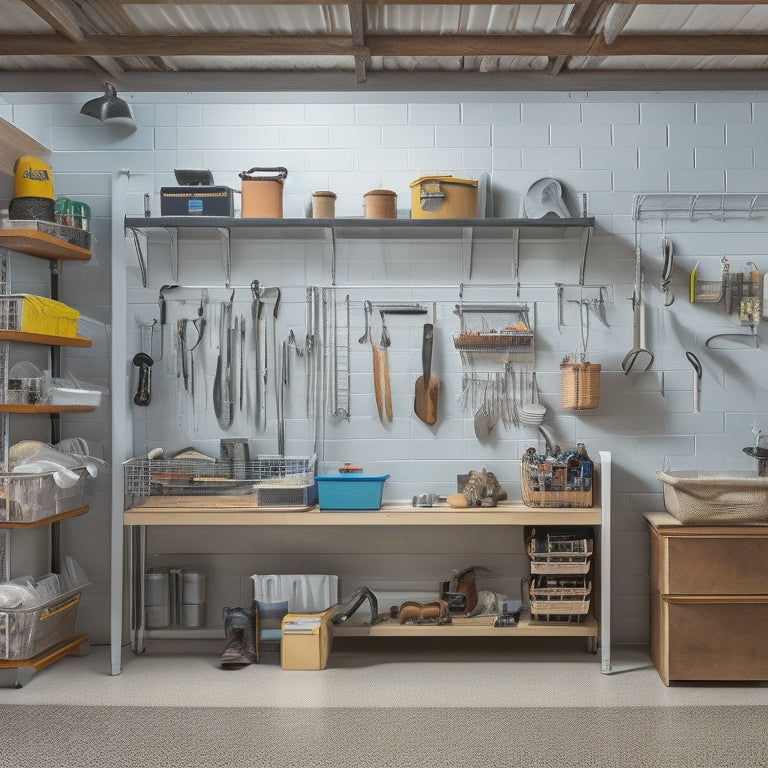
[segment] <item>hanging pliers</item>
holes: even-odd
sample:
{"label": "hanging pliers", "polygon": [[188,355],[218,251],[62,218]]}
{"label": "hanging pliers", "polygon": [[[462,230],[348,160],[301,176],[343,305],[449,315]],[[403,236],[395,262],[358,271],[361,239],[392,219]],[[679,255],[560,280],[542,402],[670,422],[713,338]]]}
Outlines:
{"label": "hanging pliers", "polygon": [[660,285],[660,290],[665,296],[665,306],[668,307],[674,303],[675,298],[670,289],[671,280],[674,264],[674,254],[672,242],[666,235],[662,240],[662,246],[663,264]]}
{"label": "hanging pliers", "polygon": [[194,344],[189,349],[190,353],[199,345],[202,340],[207,323],[205,315],[205,307],[208,303],[208,293],[207,288],[202,288],[200,304],[197,311],[197,318],[193,319],[193,324],[197,332],[197,338]]}
{"label": "hanging pliers", "polygon": [[685,355],[687,359],[693,367],[693,413],[700,413],[700,393],[701,381],[703,372],[702,365],[699,358],[692,351],[686,351]]}

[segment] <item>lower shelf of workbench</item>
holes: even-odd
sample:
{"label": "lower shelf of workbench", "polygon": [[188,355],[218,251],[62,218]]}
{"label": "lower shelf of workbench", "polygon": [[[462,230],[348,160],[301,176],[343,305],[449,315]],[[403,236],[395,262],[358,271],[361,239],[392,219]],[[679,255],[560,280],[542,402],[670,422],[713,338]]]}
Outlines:
{"label": "lower shelf of workbench", "polygon": [[[590,614],[580,623],[559,621],[546,623],[533,623],[527,613],[523,612],[517,625],[513,627],[493,627],[494,617],[457,618],[448,624],[401,624],[394,620],[384,620],[370,627],[354,616],[346,623],[334,626],[333,633],[338,637],[484,637],[545,636],[558,637],[599,637],[599,622]],[[144,629],[144,637],[159,639],[187,638],[208,639],[224,638],[223,627]]]}
{"label": "lower shelf of workbench", "polygon": [[334,627],[334,636],[377,637],[390,637],[395,636],[422,637],[513,636],[598,636],[598,622],[590,615],[586,616],[583,622],[567,622],[563,621],[536,623],[531,622],[529,614],[523,612],[517,625],[513,627],[493,627],[494,617],[458,618],[447,624],[401,624],[395,620],[386,620],[369,627],[353,617],[346,623]]}

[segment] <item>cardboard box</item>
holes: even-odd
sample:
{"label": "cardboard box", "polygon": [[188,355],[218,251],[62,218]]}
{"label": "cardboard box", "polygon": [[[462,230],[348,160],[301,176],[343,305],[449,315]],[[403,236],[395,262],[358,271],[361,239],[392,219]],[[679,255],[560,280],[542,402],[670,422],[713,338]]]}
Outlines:
{"label": "cardboard box", "polygon": [[232,217],[234,213],[233,192],[231,188],[223,186],[182,186],[178,187],[163,187],[160,191],[160,198],[161,216],[185,216],[189,215],[208,216],[223,216]]}
{"label": "cardboard box", "polygon": [[339,606],[335,605],[322,612],[316,613],[289,613],[283,618],[281,628],[281,669],[289,670],[318,671],[326,668],[331,647],[333,634],[333,625],[330,619]]}

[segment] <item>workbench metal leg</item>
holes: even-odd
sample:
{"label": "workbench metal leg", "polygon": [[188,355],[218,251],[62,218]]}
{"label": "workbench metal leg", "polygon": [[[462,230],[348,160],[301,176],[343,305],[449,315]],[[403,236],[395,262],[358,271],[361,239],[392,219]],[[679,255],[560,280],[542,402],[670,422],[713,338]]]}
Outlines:
{"label": "workbench metal leg", "polygon": [[146,525],[131,526],[129,563],[130,604],[131,626],[131,640],[132,650],[136,653],[143,653],[145,649],[145,607],[144,576],[146,569]]}
{"label": "workbench metal leg", "polygon": [[600,530],[600,609],[599,638],[601,649],[601,673],[606,674],[612,673],[611,656],[611,518],[611,453],[601,451],[599,455],[601,460],[601,504],[602,514]]}

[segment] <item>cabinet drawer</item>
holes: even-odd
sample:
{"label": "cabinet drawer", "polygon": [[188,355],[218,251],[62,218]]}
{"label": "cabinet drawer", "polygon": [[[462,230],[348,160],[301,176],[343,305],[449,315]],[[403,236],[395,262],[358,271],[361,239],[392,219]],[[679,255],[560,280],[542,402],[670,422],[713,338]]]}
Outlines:
{"label": "cabinet drawer", "polygon": [[768,656],[765,652],[765,638],[768,631],[768,598],[763,602],[718,603],[699,601],[677,602],[672,599],[664,599],[657,592],[652,597],[651,636],[652,640],[651,655],[654,663],[665,684],[676,681],[753,681],[768,680]]}
{"label": "cabinet drawer", "polygon": [[[662,593],[673,594],[724,595],[732,594],[751,595],[768,595],[768,536],[725,536],[719,537],[672,536],[664,538],[660,561],[656,563],[658,582],[657,586]],[[666,546],[666,558],[662,555]]]}

